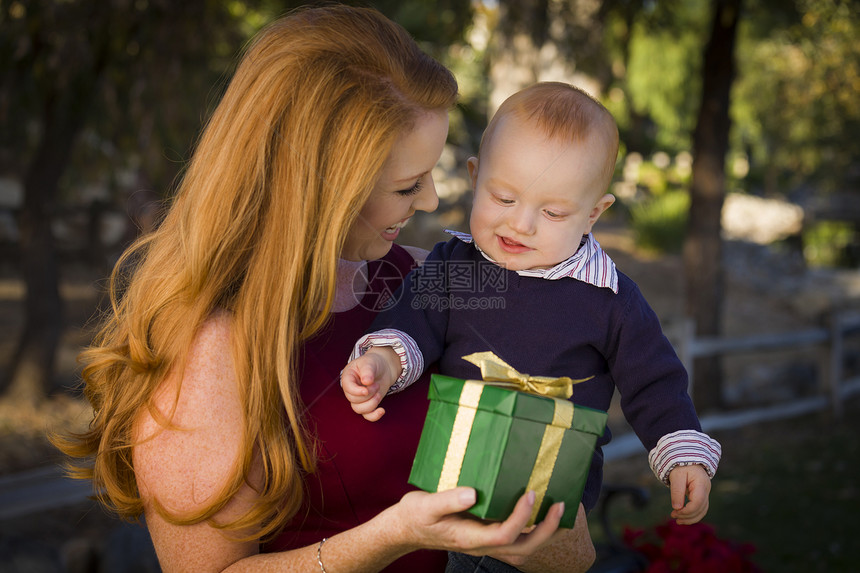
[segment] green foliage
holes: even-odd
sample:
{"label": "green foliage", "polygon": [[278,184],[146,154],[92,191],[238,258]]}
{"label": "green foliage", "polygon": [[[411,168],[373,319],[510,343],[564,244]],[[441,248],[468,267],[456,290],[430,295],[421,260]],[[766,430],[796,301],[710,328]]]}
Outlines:
{"label": "green foliage", "polygon": [[[743,186],[763,186],[766,193],[785,193],[802,186],[813,186],[820,192],[848,188],[858,176],[860,141],[853,135],[860,132],[860,21],[857,17],[857,0],[748,0],[744,2],[736,51],[737,75],[732,93],[731,112],[732,124],[731,155],[749,157],[750,169]],[[643,4],[619,0],[606,2],[603,45],[613,73],[607,89],[606,104],[618,120],[621,132],[631,149],[647,155],[660,150],[672,153],[689,149],[698,110],[701,81],[701,59],[712,15],[710,3],[687,0]]]}
{"label": "green foliage", "polygon": [[821,191],[838,190],[845,186],[860,157],[860,142],[854,135],[860,131],[860,30],[856,2],[845,0],[798,0],[795,4],[796,16],[783,18],[780,27],[763,30],[759,19],[744,20],[739,38],[738,63],[740,72],[733,94],[732,118],[735,125],[733,144],[736,149],[750,149],[753,173],[765,181],[769,192],[796,187],[813,180]]}
{"label": "green foliage", "polygon": [[[53,90],[68,95],[71,82],[83,82],[96,86],[91,97],[74,114],[84,118],[84,127],[60,185],[67,201],[79,202],[82,188],[110,188],[122,202],[130,185],[168,193],[190,154],[191,147],[204,122],[219,101],[242,47],[261,27],[286,12],[312,2],[291,0],[116,0],[109,2],[71,2],[64,0],[0,1],[0,172],[21,180],[47,121],[44,110]],[[449,45],[461,40],[471,20],[471,4],[451,0],[447,2],[378,0],[351,4],[373,5],[406,27],[425,49],[445,61]]]}
{"label": "green foliage", "polygon": [[464,148],[471,153],[477,152],[483,130],[486,126],[489,89],[487,53],[490,30],[497,18],[497,12],[479,3],[472,3],[472,17],[466,28],[460,30],[461,36],[447,47],[446,51],[437,56],[454,74],[457,79],[459,87],[459,104],[450,117],[448,141]]}
{"label": "green foliage", "polygon": [[637,35],[633,43],[628,84],[634,111],[651,119],[657,127],[655,141],[657,148],[675,152],[690,147],[690,135],[694,127],[700,88],[690,80],[696,77],[694,72],[700,64],[700,34],[691,31],[677,36],[669,31],[655,35]]}
{"label": "green foliage", "polygon": [[72,110],[83,126],[60,183],[60,192],[67,201],[80,202],[83,188],[107,188],[116,194],[142,187],[166,194],[181,168],[196,134],[220,95],[235,56],[248,37],[270,14],[262,2],[191,0],[182,3],[163,0],[118,0],[114,2],[70,2],[59,0],[3,3],[0,56],[7,81],[0,82],[0,100],[13,112],[0,113],[0,171],[21,179],[42,139],[55,137],[57,126],[50,109],[69,107],[55,103],[84,92],[91,95]]}
{"label": "green foliage", "polygon": [[645,162],[640,167],[638,180],[639,184],[647,188],[654,196],[660,196],[666,193],[669,188],[669,181],[665,169],[658,167],[651,162]]}
{"label": "green foliage", "polygon": [[620,93],[610,93],[609,107],[617,117],[623,136],[634,140],[638,151],[649,153],[659,149],[672,153],[691,148],[691,137],[698,110],[700,86],[699,70],[710,17],[709,4],[690,0],[680,0],[665,4],[659,3],[652,9],[612,10],[607,20],[605,41]]}
{"label": "green foliage", "polygon": [[857,243],[856,231],[850,223],[838,221],[822,221],[814,224],[803,231],[802,237],[804,258],[810,266],[827,267],[846,266],[850,265],[849,256],[849,246]]}
{"label": "green foliage", "polygon": [[[66,0],[0,1],[0,172],[19,177],[41,134],[45,99],[51,86],[62,86],[94,56],[89,46],[99,37],[93,14],[110,5],[109,64],[99,79],[99,87],[86,113],[87,122],[62,183],[69,197],[94,184],[122,188],[125,173],[146,174],[150,187],[165,192],[181,169],[195,135],[220,96],[238,51],[262,25],[305,2],[293,0],[113,0],[109,2],[70,2]],[[860,19],[855,17],[857,0],[745,0],[737,51],[738,75],[732,96],[732,157],[749,157],[749,173],[729,184],[749,187],[762,184],[768,194],[805,186],[817,191],[849,188],[860,163],[860,78]],[[626,148],[647,155],[659,150],[674,155],[690,148],[699,99],[701,58],[712,14],[709,3],[692,0],[649,2],[604,0],[599,29],[571,53],[578,73],[592,72],[604,88],[603,101],[616,116]],[[405,26],[425,48],[453,69],[461,86],[462,104],[451,120],[451,142],[474,149],[485,119],[487,83],[486,41],[496,22],[498,3],[418,0],[347,0],[353,4],[372,5]],[[678,187],[672,174],[645,164],[638,183],[656,195]],[[575,18],[575,9],[546,12],[555,20]],[[576,27],[578,22],[548,22],[549,26]],[[595,53],[606,59],[601,64],[589,61]]]}
{"label": "green foliage", "polygon": [[675,253],[680,252],[685,235],[690,203],[689,192],[682,190],[673,190],[650,198],[635,205],[631,209],[631,223],[638,246],[658,252],[668,252]]}

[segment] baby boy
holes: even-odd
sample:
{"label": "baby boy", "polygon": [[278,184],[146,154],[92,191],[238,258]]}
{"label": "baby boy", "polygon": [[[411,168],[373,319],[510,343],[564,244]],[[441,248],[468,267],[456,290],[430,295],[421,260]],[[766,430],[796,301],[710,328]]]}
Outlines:
{"label": "baby boy", "polygon": [[[618,132],[613,117],[600,103],[572,85],[542,82],[518,92],[503,103],[484,132],[478,156],[467,161],[474,194],[470,223],[471,234],[451,232],[455,239],[436,245],[422,266],[407,276],[395,305],[379,315],[367,335],[360,339],[341,377],[342,388],[354,411],[373,421],[385,414],[379,403],[387,393],[401,390],[417,380],[425,366],[438,361],[440,373],[461,378],[481,378],[476,366],[461,359],[468,354],[490,350],[520,372],[553,377],[592,378],[574,387],[573,403],[606,411],[617,387],[625,417],[649,452],[649,462],[656,476],[671,488],[672,517],[684,525],[700,521],[707,512],[710,484],[721,454],[720,444],[703,433],[687,389],[688,375],[636,284],[619,270],[590,233],[594,224],[615,199],[608,191],[618,151]],[[581,503],[589,511],[596,503],[602,479],[602,447],[612,438],[608,428],[597,446]]]}

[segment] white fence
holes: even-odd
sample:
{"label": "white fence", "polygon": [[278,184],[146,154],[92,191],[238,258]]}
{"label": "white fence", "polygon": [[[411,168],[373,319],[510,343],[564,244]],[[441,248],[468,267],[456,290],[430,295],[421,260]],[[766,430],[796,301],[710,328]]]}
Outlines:
{"label": "white fence", "polygon": [[827,400],[835,416],[841,417],[843,400],[860,389],[860,377],[844,379],[845,338],[860,333],[860,314],[849,312],[835,312],[829,316],[825,326],[798,331],[753,335],[741,337],[695,337],[695,324],[690,320],[684,321],[678,347],[679,355],[688,371],[690,379],[690,391],[695,381],[694,363],[696,358],[712,356],[786,349],[811,346],[819,348],[819,382],[820,396]]}

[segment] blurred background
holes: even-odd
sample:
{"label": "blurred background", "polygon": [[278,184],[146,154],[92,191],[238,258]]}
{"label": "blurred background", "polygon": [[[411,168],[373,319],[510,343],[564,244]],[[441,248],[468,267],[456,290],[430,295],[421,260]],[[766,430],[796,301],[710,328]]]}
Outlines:
{"label": "blurred background", "polygon": [[[428,248],[445,237],[441,228],[467,230],[470,197],[465,160],[475,152],[487,119],[509,94],[536,81],[557,80],[575,84],[600,99],[616,117],[623,140],[611,191],[619,200],[599,221],[594,234],[622,270],[640,284],[692,375],[691,391],[706,430],[724,443],[724,460],[712,491],[709,540],[747,564],[711,570],[860,571],[858,510],[860,337],[860,2],[849,0],[384,0],[367,2],[407,28],[425,49],[452,69],[460,83],[461,101],[452,114],[448,143],[435,173],[441,204],[436,213],[414,218],[399,241]],[[226,87],[242,46],[265,24],[305,2],[263,0],[0,0],[0,557],[0,571],[157,571],[141,527],[120,525],[86,499],[87,490],[59,478],[58,457],[45,439],[46,429],[86,427],[91,413],[81,397],[75,357],[93,333],[111,266],[131,240],[153,228],[175,188],[201,128]],[[619,437],[608,451],[607,481],[645,488],[652,500],[643,509],[618,503],[611,513],[611,529],[619,533],[629,526],[664,539],[669,496],[649,473],[642,446],[631,442],[618,411],[610,419]],[[603,545],[612,541],[593,519],[593,534]]]}

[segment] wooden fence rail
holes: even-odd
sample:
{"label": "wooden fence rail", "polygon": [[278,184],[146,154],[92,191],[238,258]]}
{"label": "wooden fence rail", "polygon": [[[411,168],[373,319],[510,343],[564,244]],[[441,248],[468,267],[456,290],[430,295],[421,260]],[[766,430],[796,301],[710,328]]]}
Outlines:
{"label": "wooden fence rail", "polygon": [[843,364],[845,357],[845,338],[860,333],[860,314],[849,312],[834,312],[827,319],[824,326],[799,331],[753,335],[741,337],[695,337],[695,323],[691,320],[683,321],[678,346],[679,355],[688,371],[691,391],[695,380],[694,363],[696,358],[713,356],[774,350],[783,350],[798,347],[817,346],[820,350],[819,371],[819,386],[822,394],[826,396],[834,415],[838,417],[842,417],[842,402],[848,389],[853,392],[855,384],[845,385]]}

